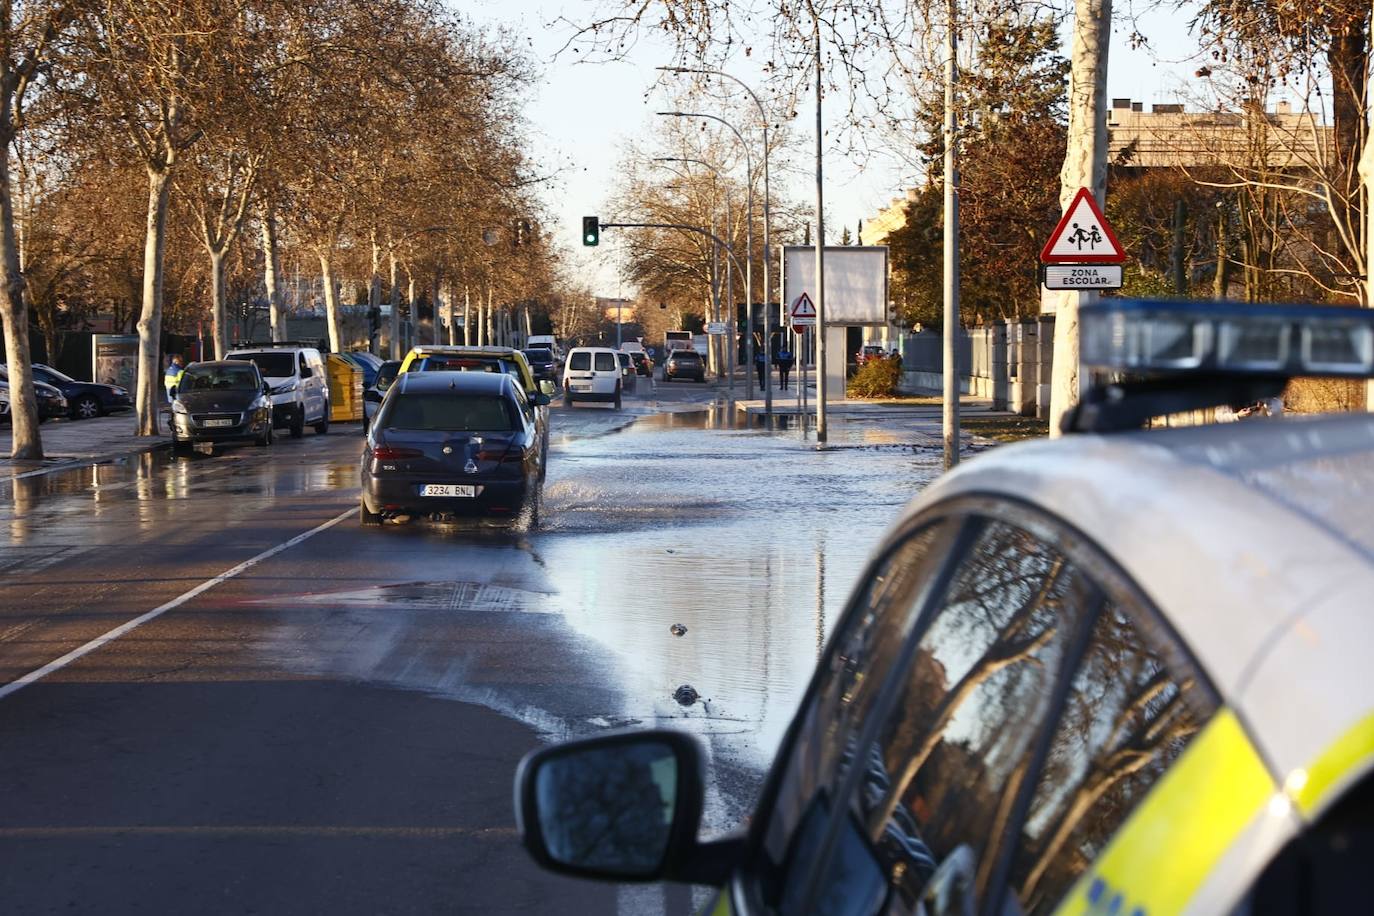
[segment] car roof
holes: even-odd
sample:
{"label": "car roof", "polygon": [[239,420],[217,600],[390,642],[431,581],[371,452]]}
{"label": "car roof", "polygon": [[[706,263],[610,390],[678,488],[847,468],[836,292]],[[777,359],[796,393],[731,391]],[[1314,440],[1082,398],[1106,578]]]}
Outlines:
{"label": "car roof", "polygon": [[998,448],[945,475],[910,505],[897,525],[939,503],[956,497],[991,496],[1028,503],[1054,515],[1098,545],[1154,604],[1245,723],[1280,775],[1307,766],[1357,725],[1374,734],[1374,677],[1368,676],[1374,632],[1374,417],[1364,413],[1318,417],[1290,417],[1102,435],[1079,435]]}
{"label": "car roof", "polygon": [[501,372],[426,371],[400,374],[397,381],[401,393],[446,393],[500,395],[513,390],[516,383],[508,374]]}
{"label": "car roof", "polygon": [[248,367],[256,369],[256,364],[249,360],[226,359],[222,360],[198,361],[190,364],[185,368],[214,367]]}

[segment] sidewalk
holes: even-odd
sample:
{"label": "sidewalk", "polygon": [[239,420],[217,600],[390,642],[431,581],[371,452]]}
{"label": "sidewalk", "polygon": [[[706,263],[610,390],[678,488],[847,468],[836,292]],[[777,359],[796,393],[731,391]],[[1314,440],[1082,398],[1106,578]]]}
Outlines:
{"label": "sidewalk", "polygon": [[135,415],[131,410],[120,413],[88,420],[51,420],[41,425],[40,433],[45,456],[44,461],[15,461],[8,457],[12,449],[11,427],[0,427],[0,475],[13,475],[84,463],[109,461],[155,450],[170,445],[170,437],[163,435],[152,437],[137,437]]}

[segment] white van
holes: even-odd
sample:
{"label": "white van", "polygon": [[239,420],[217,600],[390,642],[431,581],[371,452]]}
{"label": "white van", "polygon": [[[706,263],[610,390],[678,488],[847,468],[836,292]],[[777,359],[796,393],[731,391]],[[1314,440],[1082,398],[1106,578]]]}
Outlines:
{"label": "white van", "polygon": [[238,349],[227,354],[226,359],[250,360],[256,364],[260,373],[271,388],[274,427],[289,429],[292,437],[303,437],[305,426],[311,425],[317,434],[323,435],[328,432],[330,415],[328,380],[323,359],[318,348],[264,344],[258,347]]}
{"label": "white van", "polygon": [[622,403],[622,373],[620,361],[615,350],[605,347],[576,347],[569,351],[563,375],[564,404],[572,407],[576,401],[612,401],[618,410]]}
{"label": "white van", "polygon": [[527,338],[525,349],[545,348],[552,351],[556,360],[560,358],[561,350],[557,340],[554,335],[532,335]]}

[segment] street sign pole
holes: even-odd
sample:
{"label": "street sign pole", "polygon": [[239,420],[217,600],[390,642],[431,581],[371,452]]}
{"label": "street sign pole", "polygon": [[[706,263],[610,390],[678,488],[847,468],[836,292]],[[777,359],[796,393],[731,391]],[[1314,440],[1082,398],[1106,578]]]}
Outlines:
{"label": "street sign pole", "polygon": [[960,394],[956,339],[959,328],[959,305],[960,279],[958,257],[959,227],[959,184],[955,104],[958,75],[956,21],[958,0],[947,0],[948,20],[946,34],[944,135],[943,320],[943,389],[942,420],[944,469],[948,470],[958,464],[960,436]]}
{"label": "street sign pole", "polygon": [[825,296],[824,251],[825,246],[823,204],[823,142],[822,105],[823,98],[821,40],[819,21],[812,9],[815,29],[816,107],[816,160],[815,179],[816,223],[815,256],[816,296],[815,302],[817,315],[815,324],[817,365],[817,442],[822,445],[827,441],[826,392],[826,359],[824,309]]}

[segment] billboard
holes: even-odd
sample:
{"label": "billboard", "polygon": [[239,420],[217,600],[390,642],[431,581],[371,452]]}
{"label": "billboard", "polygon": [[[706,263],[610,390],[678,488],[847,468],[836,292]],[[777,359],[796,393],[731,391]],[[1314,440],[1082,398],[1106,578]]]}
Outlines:
{"label": "billboard", "polygon": [[[825,246],[825,291],[823,319],[827,325],[856,325],[881,326],[887,324],[888,300],[888,246]],[[804,291],[815,301],[815,246],[783,246],[782,253],[784,312]]]}
{"label": "billboard", "polygon": [[139,346],[138,335],[116,335],[96,334],[92,336],[93,381],[102,384],[116,385],[131,391],[135,389]]}

